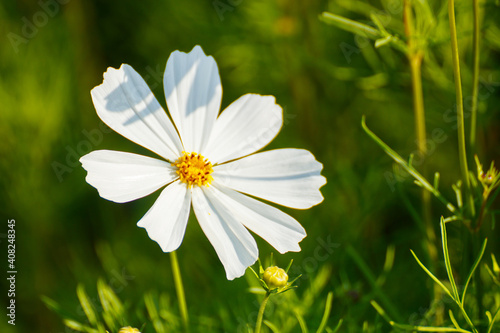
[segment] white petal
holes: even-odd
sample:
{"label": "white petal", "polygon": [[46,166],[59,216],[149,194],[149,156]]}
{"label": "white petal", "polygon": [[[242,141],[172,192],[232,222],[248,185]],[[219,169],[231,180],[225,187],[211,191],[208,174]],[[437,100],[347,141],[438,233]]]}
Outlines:
{"label": "white petal", "polygon": [[300,251],[299,243],[306,235],[304,228],[295,219],[276,208],[249,197],[233,190],[221,186],[217,186],[214,181],[211,186],[216,193],[219,200],[231,213],[235,219],[270,243],[273,247],[281,253],[291,251],[296,252]]}
{"label": "white petal", "polygon": [[277,149],[251,155],[235,161],[220,165],[214,166],[213,179],[228,187],[284,206],[301,209],[306,209],[322,202],[323,198],[319,189],[326,183],[326,179],[319,174],[323,167],[309,151],[301,149]]}
{"label": "white petal", "polygon": [[116,151],[104,150],[98,150],[83,156],[80,160],[84,168],[88,173],[86,181],[98,190],[100,196],[108,200],[121,203],[131,201],[145,196],[155,191],[179,177],[173,167],[168,163],[164,161],[140,155]]}
{"label": "white petal", "polygon": [[186,184],[176,181],[165,188],[160,195],[154,204],[138,223],[137,226],[145,228],[150,238],[158,243],[164,252],[170,252],[176,250],[182,242],[185,232],[190,210],[191,198],[191,191],[188,191]]}
{"label": "white petal", "polygon": [[132,141],[154,152],[167,159],[172,161],[181,155],[183,148],[177,133],[172,123],[141,76],[129,65],[123,64],[119,69],[109,68],[104,74],[104,79],[102,84],[92,89],[91,96],[98,115],[102,121],[115,131]]}
{"label": "white petal", "polygon": [[227,278],[230,280],[243,275],[246,269],[256,261],[258,256],[258,249],[255,241],[247,229],[239,222],[235,218],[230,211],[224,207],[217,195],[219,192],[214,191],[213,187],[201,187],[195,186],[192,190],[193,207],[198,221],[202,229],[214,248],[226,271]]}
{"label": "white petal", "polygon": [[217,65],[213,57],[205,55],[200,46],[195,46],[190,53],[175,51],[171,54],[167,62],[164,78],[165,97],[170,114],[180,134],[185,151],[203,154],[203,149],[208,140],[220,108],[222,96],[222,89]]}
{"label": "white petal", "polygon": [[235,159],[256,152],[273,140],[280,130],[283,122],[282,108],[276,104],[274,96],[265,96],[253,94],[248,94],[241,97],[226,108],[217,119],[208,145],[206,151],[205,156],[213,163],[220,163]]}

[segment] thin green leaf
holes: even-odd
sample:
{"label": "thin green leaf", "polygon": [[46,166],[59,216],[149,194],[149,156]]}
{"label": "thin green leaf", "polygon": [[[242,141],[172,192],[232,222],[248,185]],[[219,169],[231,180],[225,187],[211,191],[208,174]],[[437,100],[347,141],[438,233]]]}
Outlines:
{"label": "thin green leaf", "polygon": [[248,290],[250,293],[258,295],[265,295],[266,293],[266,292],[263,288],[259,287],[250,287]]}
{"label": "thin green leaf", "polygon": [[484,266],[487,271],[487,272],[495,283],[496,284],[498,284],[497,278],[493,272],[486,263]]}
{"label": "thin green leaf", "polygon": [[376,39],[382,37],[378,30],[368,25],[360,23],[356,21],[331,13],[327,12],[323,12],[320,18],[322,18],[324,22],[333,24],[338,27],[349,32],[365,37],[371,38],[372,39]]}
{"label": "thin green leaf", "polygon": [[366,117],[363,115],[361,123],[362,127],[367,134],[397,163],[406,171],[421,183],[422,187],[429,191],[441,201],[452,213],[456,213],[456,208],[434,187],[415,169],[408,164],[402,157],[391,148],[369,129],[366,124]]}
{"label": "thin green leaf", "polygon": [[383,36],[389,36],[390,34],[385,28],[385,27],[382,23],[378,15],[373,12],[369,14],[371,19],[377,27],[380,32],[382,35]]}
{"label": "thin green leaf", "polygon": [[377,39],[374,44],[375,48],[379,48],[383,46],[391,43],[393,37],[389,35],[383,38]]}
{"label": "thin green leaf", "polygon": [[294,312],[297,319],[299,323],[301,330],[302,333],[308,333],[307,325],[306,324],[303,317],[302,316],[299,312],[300,311],[295,310]]}
{"label": "thin green leaf", "polygon": [[395,328],[409,331],[428,332],[453,332],[472,333],[466,330],[454,328],[442,327],[418,326],[408,325],[404,324],[400,324],[393,321],[380,306],[376,301],[373,300],[370,302],[375,309],[391,326]]}
{"label": "thin green leaf", "polygon": [[340,319],[337,325],[333,330],[332,333],[337,333],[340,329],[343,323],[343,319]]}
{"label": "thin green leaf", "polygon": [[264,273],[264,269],[261,262],[260,258],[258,258],[259,269],[259,273],[261,277]]}
{"label": "thin green leaf", "polygon": [[440,226],[441,226],[442,242],[443,252],[445,265],[447,273],[452,289],[453,294],[453,298],[457,303],[461,301],[460,300],[457,286],[455,282],[451,265],[448,248],[447,239],[447,235],[445,223],[443,217],[441,217]]}
{"label": "thin green leaf", "polygon": [[103,308],[105,312],[110,312],[115,318],[119,318],[124,315],[125,310],[121,302],[113,290],[100,278],[97,283],[98,291],[99,296],[101,301],[106,303],[106,307],[103,302]]}
{"label": "thin green leaf", "polygon": [[102,316],[106,325],[112,332],[116,331],[117,327],[117,323],[115,321],[112,315],[108,312],[104,312],[103,311]]}
{"label": "thin green leaf", "polygon": [[449,315],[450,319],[454,325],[457,329],[461,329],[461,328],[455,318],[451,310],[449,310]]}
{"label": "thin green leaf", "polygon": [[327,296],[326,305],[325,304],[325,309],[320,325],[317,330],[316,333],[322,333],[325,328],[327,324],[329,316],[331,311],[333,296],[333,292],[330,291]]}
{"label": "thin green leaf", "polygon": [[434,180],[433,184],[434,188],[438,189],[439,187],[440,174],[439,172],[435,172],[434,176]]}
{"label": "thin green leaf", "polygon": [[41,299],[44,304],[51,310],[58,314],[60,317],[67,318],[71,317],[72,315],[70,312],[63,308],[55,301],[50,298],[45,296],[41,296]]}
{"label": "thin green leaf", "polygon": [[473,275],[479,264],[484,254],[487,243],[487,238],[484,239],[486,240],[484,240],[479,254],[475,261],[467,278],[466,281],[465,285],[463,289],[461,301],[463,307],[465,303],[465,298],[468,286],[471,280]]}
{"label": "thin green leaf", "polygon": [[89,300],[84,288],[85,287],[81,284],[80,283],[77,287],[77,296],[80,302],[82,308],[90,324],[96,326],[97,324],[97,317],[92,305],[92,304]]}
{"label": "thin green leaf", "polygon": [[498,308],[490,323],[489,324],[488,328],[487,333],[490,333],[492,330],[496,320],[497,320],[498,317],[500,313],[500,308]]}
{"label": "thin green leaf", "polygon": [[253,273],[258,280],[260,280],[260,277],[255,271],[252,267],[249,267],[249,268]]}
{"label": "thin green leaf", "polygon": [[452,188],[454,191],[456,196],[457,204],[458,207],[461,208],[463,207],[462,192],[460,186],[461,186],[461,182],[460,181],[456,184],[454,184],[453,183]]}
{"label": "thin green leaf", "polygon": [[436,277],[433,274],[433,273],[428,270],[421,262],[416,255],[412,250],[410,250],[415,259],[421,268],[438,284],[453,300],[453,297],[451,293],[447,287]]}
{"label": "thin green leaf", "polygon": [[74,320],[68,319],[64,319],[63,321],[66,326],[71,329],[75,330],[79,332],[95,333],[99,333],[98,331],[92,328],[82,324]]}
{"label": "thin green leaf", "polygon": [[153,297],[151,293],[148,293],[144,295],[144,297],[145,305],[148,312],[149,316],[151,320],[155,320],[159,318],[158,312]]}
{"label": "thin green leaf", "polygon": [[272,332],[276,333],[280,333],[281,331],[273,324],[269,321],[267,320],[265,320],[263,321],[266,326],[270,328]]}
{"label": "thin green leaf", "polygon": [[293,283],[299,279],[302,275],[301,273],[300,275],[299,275],[292,280],[287,284],[292,285],[293,285]]}

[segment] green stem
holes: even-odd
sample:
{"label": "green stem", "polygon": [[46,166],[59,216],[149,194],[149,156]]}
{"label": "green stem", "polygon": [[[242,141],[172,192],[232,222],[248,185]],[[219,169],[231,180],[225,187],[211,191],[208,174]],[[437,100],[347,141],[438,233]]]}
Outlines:
{"label": "green stem", "polygon": [[[483,303],[483,297],[484,293],[483,286],[483,282],[481,281],[480,272],[476,270],[474,270],[471,275],[474,280],[476,304],[477,308],[477,314],[479,321],[477,322],[482,323],[484,319],[484,312],[485,314]],[[479,253],[478,257],[479,261],[480,261],[484,253],[485,243],[481,248],[481,232],[479,231],[472,235],[473,237],[473,245],[472,252],[475,256],[478,252]],[[475,263],[476,267],[480,263]]]}
{"label": "green stem", "polygon": [[478,92],[479,82],[480,58],[479,46],[480,38],[480,33],[479,10],[479,0],[473,0],[473,62],[472,95],[471,121],[470,142],[471,148],[474,149],[476,141],[477,117]]}
{"label": "green stem", "polygon": [[456,95],[457,119],[458,143],[459,151],[460,169],[461,167],[462,180],[465,186],[465,191],[469,201],[469,209],[472,217],[475,215],[474,203],[471,191],[470,190],[470,184],[465,142],[464,118],[463,99],[461,81],[460,67],[458,46],[454,7],[454,0],[448,0],[448,9],[451,41],[453,65],[454,76]]}
{"label": "green stem", "polygon": [[478,331],[477,329],[468,315],[463,306],[463,305],[458,302],[458,299],[457,302],[459,306],[459,308],[463,315],[465,320],[472,330],[473,333],[478,333]]}
{"label": "green stem", "polygon": [[271,294],[270,292],[267,292],[263,300],[262,301],[259,311],[256,323],[255,333],[260,333],[262,324],[264,311]]}
{"label": "green stem", "polygon": [[484,216],[486,209],[486,205],[488,197],[486,196],[487,197],[483,197],[483,201],[479,212],[479,215],[476,226],[474,227],[473,231],[477,233],[480,229],[483,221],[484,220]]}
{"label": "green stem", "polygon": [[186,333],[189,331],[189,325],[188,314],[183,284],[178,261],[176,251],[172,251],[174,252],[170,252],[171,264],[174,280],[178,301],[181,316]]}
{"label": "green stem", "polygon": [[[414,34],[413,17],[411,8],[411,4],[409,0],[404,0],[404,22],[408,43],[408,56],[410,65],[412,84],[413,102],[415,122],[415,128],[419,158],[424,159],[427,155],[425,114],[422,82],[421,67],[423,56],[423,52],[418,46]],[[422,202],[423,222],[426,236],[425,244],[432,271],[437,268],[438,258],[438,254],[436,244],[436,234],[432,223],[431,202],[431,193],[422,187]],[[441,325],[443,318],[443,306],[436,310],[436,324]],[[432,295],[436,303],[441,297],[441,289],[435,285]],[[425,164],[422,167],[423,177],[427,176]]]}

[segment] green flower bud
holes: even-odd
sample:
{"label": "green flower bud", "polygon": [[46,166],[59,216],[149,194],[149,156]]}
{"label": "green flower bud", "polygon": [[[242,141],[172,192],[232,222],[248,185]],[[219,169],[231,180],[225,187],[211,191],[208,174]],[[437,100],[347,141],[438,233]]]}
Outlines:
{"label": "green flower bud", "polygon": [[124,327],[120,329],[118,333],[141,333],[138,329],[130,327],[129,325],[128,327]]}
{"label": "green flower bud", "polygon": [[264,271],[263,278],[270,290],[276,289],[277,288],[281,288],[286,286],[288,281],[288,277],[287,273],[283,269],[276,266],[273,266],[269,267]]}

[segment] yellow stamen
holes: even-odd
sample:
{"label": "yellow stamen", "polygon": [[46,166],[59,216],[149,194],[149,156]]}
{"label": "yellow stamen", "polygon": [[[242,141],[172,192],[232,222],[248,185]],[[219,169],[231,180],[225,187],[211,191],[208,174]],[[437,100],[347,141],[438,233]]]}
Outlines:
{"label": "yellow stamen", "polygon": [[211,174],[213,171],[212,164],[201,155],[193,152],[189,153],[183,152],[183,156],[182,156],[175,162],[171,164],[178,168],[177,173],[179,176],[181,181],[187,184],[188,187],[192,187],[194,185],[203,186],[201,185],[208,186],[213,180]]}

